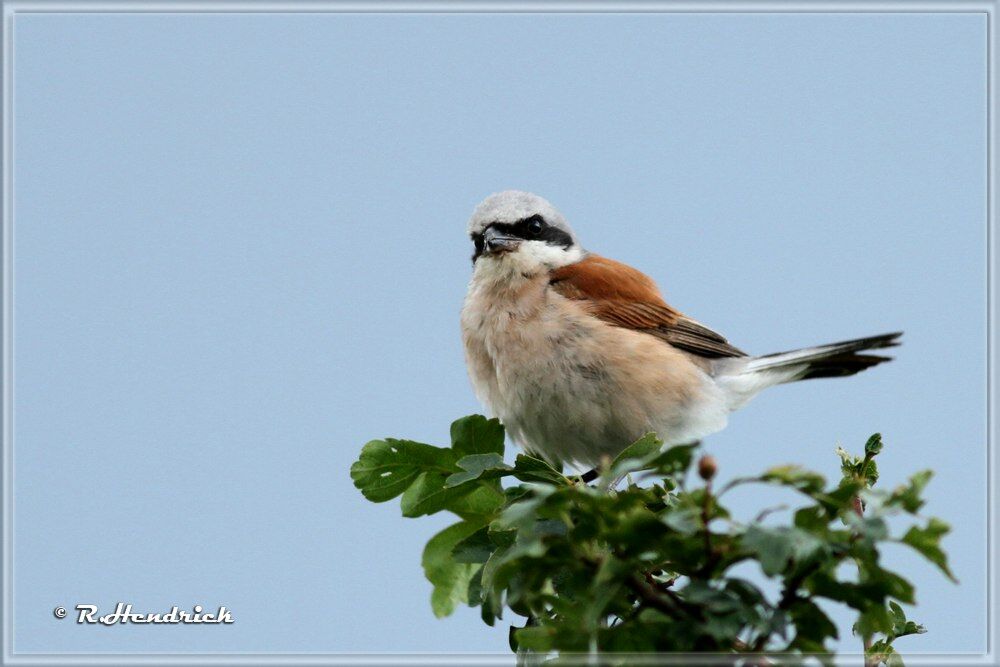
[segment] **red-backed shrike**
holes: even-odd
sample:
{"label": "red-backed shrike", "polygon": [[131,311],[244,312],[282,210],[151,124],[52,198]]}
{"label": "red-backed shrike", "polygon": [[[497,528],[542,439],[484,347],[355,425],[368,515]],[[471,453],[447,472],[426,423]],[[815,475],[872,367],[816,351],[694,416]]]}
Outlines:
{"label": "red-backed shrike", "polygon": [[467,227],[475,246],[473,273],[460,319],[468,369],[477,395],[522,447],[551,461],[596,467],[604,456],[614,456],[646,432],[655,432],[668,444],[690,443],[726,427],[728,415],[767,387],[805,379],[851,375],[890,359],[860,351],[895,346],[900,332],[761,356],[746,355],[722,336],[666,304],[652,279],[632,267],[583,250],[565,219],[547,200],[527,192],[507,191],[490,196],[475,209]]}

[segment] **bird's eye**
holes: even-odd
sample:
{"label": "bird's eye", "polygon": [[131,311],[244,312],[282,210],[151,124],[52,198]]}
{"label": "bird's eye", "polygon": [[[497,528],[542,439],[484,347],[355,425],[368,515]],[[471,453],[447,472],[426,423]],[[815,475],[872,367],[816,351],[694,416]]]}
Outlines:
{"label": "bird's eye", "polygon": [[545,227],[545,222],[541,219],[537,217],[527,220],[526,230],[533,236],[537,236],[541,234]]}

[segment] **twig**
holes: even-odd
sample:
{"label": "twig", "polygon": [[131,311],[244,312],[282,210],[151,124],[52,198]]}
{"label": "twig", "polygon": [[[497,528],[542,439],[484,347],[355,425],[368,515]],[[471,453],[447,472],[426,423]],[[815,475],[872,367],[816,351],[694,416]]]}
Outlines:
{"label": "twig", "polygon": [[684,610],[679,601],[667,594],[661,594],[658,590],[637,574],[632,574],[627,580],[629,587],[635,592],[642,602],[671,616],[684,615]]}
{"label": "twig", "polygon": [[759,513],[754,519],[754,523],[761,523],[771,514],[789,509],[787,503],[775,506],[766,508]]}
{"label": "twig", "polygon": [[712,543],[711,532],[709,528],[711,503],[712,499],[712,481],[710,479],[706,481],[704,498],[701,510],[701,515],[704,532],[704,543],[706,554],[705,574],[708,574],[715,560],[715,556]]}
{"label": "twig", "polygon": [[[879,661],[868,656],[873,643],[871,634],[867,634],[863,635],[864,663],[865,667],[877,667]],[[852,499],[852,508],[859,518],[863,518],[864,514],[864,505],[859,494],[855,494]],[[872,454],[866,453],[861,468],[863,474],[867,469],[868,463],[872,458]],[[863,487],[867,487],[867,481],[863,476],[860,480]]]}
{"label": "twig", "polygon": [[852,504],[854,512],[860,517],[863,517],[864,511],[863,504],[859,495],[855,495],[852,500]]}

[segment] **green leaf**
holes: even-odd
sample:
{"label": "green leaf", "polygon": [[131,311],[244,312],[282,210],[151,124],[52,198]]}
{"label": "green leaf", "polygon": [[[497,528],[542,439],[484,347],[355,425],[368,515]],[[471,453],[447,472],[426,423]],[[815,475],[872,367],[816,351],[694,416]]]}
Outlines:
{"label": "green leaf", "polygon": [[875,485],[879,478],[879,473],[877,465],[874,459],[870,459],[861,466],[860,476],[869,488]]}
{"label": "green leaf", "polygon": [[864,538],[868,543],[872,543],[888,539],[889,533],[888,527],[884,518],[877,515],[869,515],[859,516],[855,513],[850,513],[845,516],[845,523],[860,537]]}
{"label": "green leaf", "polygon": [[797,564],[806,561],[823,548],[823,542],[811,534],[801,529],[788,527],[768,528],[757,525],[751,525],[742,536],[743,547],[757,555],[764,573],[771,576],[782,573],[792,564]]}
{"label": "green leaf", "polygon": [[[609,469],[614,472],[624,461],[632,460],[638,462],[644,461],[653,455],[658,453],[663,443],[654,433],[647,433],[626,448],[614,458]],[[634,468],[637,470],[641,468]]]}
{"label": "green leaf", "polygon": [[881,433],[874,433],[867,441],[865,445],[864,450],[866,456],[872,457],[880,453],[883,447],[882,438]]}
{"label": "green leaf", "polygon": [[421,473],[432,470],[451,472],[456,458],[451,450],[405,440],[386,439],[369,441],[362,449],[358,461],[353,464],[350,472],[354,484],[368,500],[375,502],[385,502],[405,492],[417,479]]}
{"label": "green leaf", "polygon": [[787,465],[768,469],[761,477],[761,481],[791,487],[811,496],[822,492],[826,484],[824,477],[818,474],[794,465]]}
{"label": "green leaf", "polygon": [[480,487],[475,484],[467,484],[456,487],[445,488],[446,475],[438,472],[426,472],[420,474],[417,479],[404,493],[401,500],[402,516],[412,518],[435,513],[444,510],[460,511],[467,506],[458,502]]}
{"label": "green leaf", "polygon": [[795,512],[793,521],[795,526],[815,534],[826,536],[829,529],[829,518],[824,510],[822,506],[816,505],[800,508]]}
{"label": "green leaf", "polygon": [[511,529],[506,529],[498,525],[496,521],[489,525],[488,530],[488,535],[492,543],[498,548],[504,548],[512,546],[517,536],[517,530]]}
{"label": "green leaf", "polygon": [[497,478],[514,469],[504,463],[502,457],[495,453],[481,454],[467,455],[458,460],[456,465],[463,470],[448,477],[445,482],[445,487],[449,488],[461,485],[466,482],[486,477],[491,478]]}
{"label": "green leaf", "polygon": [[869,636],[875,633],[881,633],[886,634],[891,632],[892,628],[892,620],[888,611],[883,603],[875,603],[868,599],[867,604],[861,612],[855,625],[855,631],[862,636]]}
{"label": "green leaf", "polygon": [[841,460],[841,471],[844,476],[853,476],[856,472],[857,467],[861,460],[860,457],[855,456],[846,451],[843,447],[838,446],[835,451],[838,456]]}
{"label": "green leaf", "polygon": [[494,580],[498,567],[503,563],[510,548],[501,546],[497,549],[483,566],[481,578],[482,618],[488,625],[492,626],[494,621],[502,617],[502,591],[495,589]]}
{"label": "green leaf", "polygon": [[824,646],[827,638],[838,639],[838,633],[837,628],[827,615],[811,600],[800,599],[794,602],[788,610],[796,629],[796,641],[792,641],[792,647],[803,648],[806,639],[809,646]]}
{"label": "green leaf", "polygon": [[564,486],[569,483],[565,476],[543,460],[524,454],[519,454],[515,460],[513,475],[519,480],[527,482],[539,482]]}
{"label": "green leaf", "polygon": [[456,562],[467,563],[485,563],[497,546],[490,538],[488,527],[484,527],[464,539],[457,544],[452,553],[453,557]]}
{"label": "green leaf", "polygon": [[692,535],[701,529],[701,517],[699,509],[693,506],[681,506],[679,505],[669,509],[661,515],[661,519],[664,524],[673,530],[683,534]]}
{"label": "green leaf", "polygon": [[648,468],[665,477],[671,477],[685,473],[689,469],[694,457],[694,453],[698,446],[699,445],[679,445],[671,447],[661,452],[649,461]]}
{"label": "green leaf", "polygon": [[889,605],[892,617],[893,626],[892,631],[893,638],[897,638],[913,634],[922,634],[927,632],[925,627],[907,619],[901,606],[897,603],[890,600]]}
{"label": "green leaf", "polygon": [[553,629],[545,627],[525,627],[523,628],[512,628],[513,632],[513,636],[519,649],[529,650],[541,653],[545,653],[551,651],[554,645],[555,633]]}
{"label": "green leaf", "polygon": [[482,605],[482,576],[483,566],[479,566],[471,577],[467,591],[467,604],[471,607]]}
{"label": "green leaf", "polygon": [[456,500],[448,502],[447,509],[464,518],[468,519],[479,515],[487,519],[492,519],[504,506],[506,498],[497,481],[487,483],[481,482],[473,484],[474,490],[467,495],[461,496]]}
{"label": "green leaf", "polygon": [[864,482],[865,486],[870,487],[876,483],[879,477],[877,465],[874,459],[867,456],[863,458],[852,455],[842,448],[838,447],[836,452],[841,459],[841,468],[845,479],[856,479]]}
{"label": "green leaf", "polygon": [[460,457],[468,455],[494,453],[502,456],[504,452],[504,429],[498,419],[488,419],[481,415],[472,415],[457,420],[452,423],[450,431],[453,451]]}
{"label": "green leaf", "polygon": [[864,487],[862,482],[852,479],[843,479],[836,488],[828,492],[816,496],[817,503],[826,511],[828,517],[833,518],[841,516],[845,513],[854,513],[854,498]]}
{"label": "green leaf", "polygon": [[895,651],[889,641],[885,640],[877,640],[866,652],[866,664],[877,665],[884,665],[887,667],[905,667],[902,659]]}
{"label": "green leaf", "polygon": [[874,568],[866,567],[866,573],[871,582],[878,585],[886,594],[908,604],[914,604],[915,589],[912,583],[894,572],[875,566]]}
{"label": "green leaf", "polygon": [[433,585],[431,600],[433,613],[439,618],[450,615],[458,604],[466,602],[471,578],[478,568],[475,564],[456,563],[452,557],[452,552],[456,544],[482,527],[478,522],[462,521],[446,528],[438,533],[427,543],[422,556],[422,564],[426,577]]}
{"label": "green leaf", "polygon": [[915,474],[909,478],[908,484],[902,485],[893,491],[886,502],[886,506],[899,506],[905,511],[912,514],[917,513],[924,504],[921,494],[932,477],[933,473],[931,470],[925,470]]}
{"label": "green leaf", "polygon": [[[640,471],[645,471],[669,478],[685,473],[691,465],[697,445],[679,445],[663,450],[663,444],[654,433],[645,435],[627,448],[615,458],[604,478],[609,481],[617,480],[628,474]],[[663,482],[673,484],[672,479]]]}
{"label": "green leaf", "polygon": [[910,546],[940,568],[949,579],[957,583],[956,579],[947,564],[947,556],[941,548],[940,543],[943,536],[950,532],[950,527],[940,519],[931,518],[923,529],[917,526],[911,527],[900,541]]}
{"label": "green leaf", "polygon": [[[431,602],[435,615],[448,615],[462,602],[479,607],[483,621],[492,626],[506,611],[530,618],[525,628],[512,630],[512,642],[522,662],[563,664],[590,653],[598,663],[619,664],[615,651],[651,653],[738,653],[759,643],[766,651],[833,665],[832,641],[838,632],[820,605],[839,602],[856,612],[857,630],[874,642],[868,663],[902,664],[892,642],[925,629],[905,616],[902,605],[914,603],[914,588],[904,577],[882,568],[880,548],[888,536],[886,516],[919,510],[930,472],[919,473],[892,493],[866,490],[878,475],[873,459],[881,452],[881,438],[869,438],[862,458],[840,450],[844,479],[830,488],[821,475],[792,465],[772,467],[759,476],[738,478],[716,490],[688,477],[697,453],[694,445],[665,448],[653,434],[640,438],[615,459],[596,487],[579,484],[542,459],[522,453],[509,465],[503,462],[503,429],[497,421],[473,415],[452,424],[452,448],[444,449],[397,439],[368,442],[352,469],[352,479],[367,498],[380,502],[399,496],[405,517],[450,511],[463,519],[435,535],[424,549],[423,568],[433,587]],[[761,516],[748,526],[733,520],[719,499],[727,489],[744,482],[763,482],[797,490],[812,500],[789,515],[773,515],[764,527]],[[935,519],[910,529],[900,540],[922,553],[950,576],[941,543],[948,526]],[[766,576],[782,578],[781,588],[764,590],[730,575],[745,562],[758,564]],[[606,480],[631,470],[642,473],[623,489],[608,490]],[[860,495],[869,510],[858,517],[852,503]],[[514,476],[520,483],[500,486],[504,476]]]}

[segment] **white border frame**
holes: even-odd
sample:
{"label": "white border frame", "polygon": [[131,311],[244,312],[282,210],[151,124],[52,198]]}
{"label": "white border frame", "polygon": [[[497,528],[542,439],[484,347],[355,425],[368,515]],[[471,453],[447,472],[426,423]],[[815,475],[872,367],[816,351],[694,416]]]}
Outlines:
{"label": "white border frame", "polygon": [[[3,527],[2,544],[2,650],[0,665],[321,665],[332,664],[373,665],[512,664],[512,654],[277,654],[222,653],[214,654],[13,654],[13,403],[12,399],[13,245],[13,26],[18,13],[661,13],[983,13],[987,19],[987,271],[987,466],[988,470],[987,513],[987,646],[984,654],[905,654],[908,665],[998,665],[997,642],[1000,631],[996,606],[999,591],[997,575],[997,530],[990,522],[997,514],[996,402],[995,398],[996,354],[996,274],[994,263],[997,256],[996,211],[997,174],[996,170],[997,54],[996,41],[998,0],[769,0],[626,0],[538,1],[464,0],[461,4],[445,0],[411,1],[401,0],[337,2],[333,0],[245,1],[150,0],[141,1],[0,0],[3,16],[2,61],[3,83],[3,120],[2,335],[2,515]],[[648,654],[631,656],[628,664],[707,664],[734,659],[733,654]],[[837,664],[855,664],[861,654],[838,654]]]}

